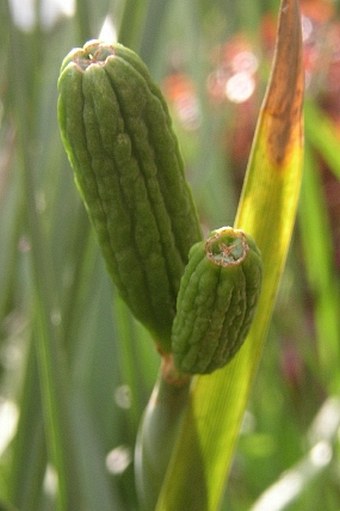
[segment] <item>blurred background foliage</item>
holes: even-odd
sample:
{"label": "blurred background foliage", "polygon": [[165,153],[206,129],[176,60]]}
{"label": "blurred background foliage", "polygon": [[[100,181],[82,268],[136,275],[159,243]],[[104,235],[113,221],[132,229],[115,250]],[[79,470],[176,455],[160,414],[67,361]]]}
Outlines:
{"label": "blurred background foliage", "polygon": [[[74,480],[76,503],[81,491],[81,510],[138,510],[133,479],[133,450],[139,422],[157,374],[159,361],[146,332],[133,320],[110,283],[87,218],[74,185],[71,171],[60,141],[56,117],[56,84],[61,61],[69,50],[91,38],[116,39],[139,52],[168,100],[203,227],[209,229],[233,223],[257,116],[273,56],[278,0],[195,0],[187,3],[180,0],[14,1],[0,2],[0,408],[0,509],[50,511],[61,505],[62,480],[57,491],[55,468],[50,460],[57,458]],[[247,410],[223,506],[228,511],[322,510],[335,511],[340,509],[340,308],[339,304],[340,232],[340,3],[332,0],[301,0],[306,84],[305,126],[306,136],[305,171],[298,218],[287,267],[283,277],[265,352]],[[72,420],[65,426],[54,422],[65,396]],[[60,433],[67,425],[76,441],[76,454],[72,458]]]}

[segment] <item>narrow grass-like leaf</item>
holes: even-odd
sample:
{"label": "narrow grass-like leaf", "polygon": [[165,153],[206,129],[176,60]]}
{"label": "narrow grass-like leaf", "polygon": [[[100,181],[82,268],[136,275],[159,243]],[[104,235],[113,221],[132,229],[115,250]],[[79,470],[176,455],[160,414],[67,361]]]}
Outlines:
{"label": "narrow grass-like leaf", "polygon": [[301,116],[303,93],[303,81],[301,31],[298,4],[296,0],[282,0],[276,57],[267,93],[259,118],[245,183],[234,226],[243,229],[254,237],[262,253],[264,271],[262,292],[253,325],[244,346],[234,360],[224,369],[212,375],[197,378],[193,387],[191,405],[187,411],[177,447],[157,507],[157,511],[174,511],[180,509],[191,511],[199,509],[215,511],[219,505],[232,459],[239,428],[259,362],[281,275],[285,262],[295,218],[301,178],[302,156],[302,125]]}
{"label": "narrow grass-like leaf", "polygon": [[38,397],[40,392],[36,355],[33,343],[31,343],[26,372],[20,403],[20,415],[13,447],[11,466],[9,477],[9,493],[11,501],[16,507],[22,511],[35,511],[38,507],[41,497],[42,482],[45,474],[47,458],[40,399]]}
{"label": "narrow grass-like leaf", "polygon": [[316,102],[307,101],[305,105],[305,123],[306,139],[308,139],[312,147],[317,150],[322,157],[329,166],[330,170],[340,179],[340,164],[339,141],[339,136],[336,131],[336,127],[334,123],[315,103]]}
{"label": "narrow grass-like leaf", "polygon": [[331,230],[328,218],[321,179],[315,164],[314,152],[310,149],[310,144],[306,144],[305,159],[305,167],[299,214],[299,223],[306,267],[307,275],[314,301],[315,322],[318,350],[324,383],[333,391],[339,391],[339,334],[340,330],[339,311],[339,279],[335,270]]}
{"label": "narrow grass-like leaf", "polygon": [[[21,57],[24,53],[23,48],[28,44],[28,40],[13,28],[11,35],[11,56],[13,64],[12,76],[13,84],[18,95],[15,105],[14,114],[18,129],[18,149],[20,156],[23,183],[26,201],[27,228],[31,246],[31,280],[33,336],[37,355],[42,399],[44,422],[48,451],[58,475],[58,492],[57,505],[60,510],[76,508],[81,501],[81,492],[77,483],[77,473],[74,469],[73,449],[71,449],[69,414],[67,396],[67,385],[57,329],[52,320],[57,301],[54,291],[53,273],[48,246],[44,241],[42,222],[37,210],[35,199],[36,182],[35,177],[34,157],[27,144],[35,129],[36,116],[32,115],[30,109],[33,105],[28,99],[29,91],[26,87],[26,82],[32,80],[33,85],[39,87],[35,82],[35,66],[32,64],[25,69]],[[38,113],[38,108],[32,111]]]}
{"label": "narrow grass-like leaf", "polygon": [[134,2],[126,2],[123,13],[119,29],[119,42],[132,49],[135,50],[139,48],[143,31],[145,20],[145,18],[150,0],[137,0]]}

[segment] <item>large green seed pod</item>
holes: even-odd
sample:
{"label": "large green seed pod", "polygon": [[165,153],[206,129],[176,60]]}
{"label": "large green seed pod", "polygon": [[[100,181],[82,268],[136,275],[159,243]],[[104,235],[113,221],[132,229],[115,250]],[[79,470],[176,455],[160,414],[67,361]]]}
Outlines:
{"label": "large green seed pod", "polygon": [[202,374],[211,372],[227,364],[240,348],[249,330],[260,290],[262,271],[261,257],[253,239],[239,230],[223,227],[212,232],[206,241],[195,244],[190,251],[188,264],[182,279],[177,302],[177,313],[173,324],[172,343],[175,366],[182,372]]}
{"label": "large green seed pod", "polygon": [[171,330],[179,284],[191,246],[201,238],[200,228],[191,194],[185,179],[181,157],[166,104],[159,90],[151,80],[147,68],[135,53],[119,44],[107,45],[94,40],[70,52],[63,61],[58,84],[59,91],[58,114],[62,138],[74,172],[76,182],[97,234],[110,273],[122,296],[136,317],[152,332],[162,351],[169,351]]}

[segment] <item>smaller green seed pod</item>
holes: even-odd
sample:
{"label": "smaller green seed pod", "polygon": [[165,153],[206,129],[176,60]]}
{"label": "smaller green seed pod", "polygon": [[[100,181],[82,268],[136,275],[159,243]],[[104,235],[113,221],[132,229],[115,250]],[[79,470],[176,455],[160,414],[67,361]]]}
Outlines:
{"label": "smaller green seed pod", "polygon": [[181,281],[180,289],[177,300],[177,310],[172,329],[172,347],[175,366],[179,371],[195,374],[209,373],[227,364],[241,347],[249,330],[256,306],[261,287],[262,271],[261,255],[253,239],[240,230],[229,227],[223,227],[212,232],[206,241],[196,243],[191,249],[187,266]]}

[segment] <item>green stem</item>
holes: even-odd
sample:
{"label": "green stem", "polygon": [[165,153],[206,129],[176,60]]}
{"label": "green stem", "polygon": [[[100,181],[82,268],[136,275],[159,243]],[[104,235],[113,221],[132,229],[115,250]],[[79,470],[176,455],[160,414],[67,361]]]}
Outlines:
{"label": "green stem", "polygon": [[175,383],[167,381],[163,364],[153,391],[143,417],[137,439],[135,454],[135,475],[138,495],[143,509],[150,510],[155,508],[160,490],[162,485],[178,432],[182,421],[183,413],[190,403],[190,378],[185,378],[181,381]]}

